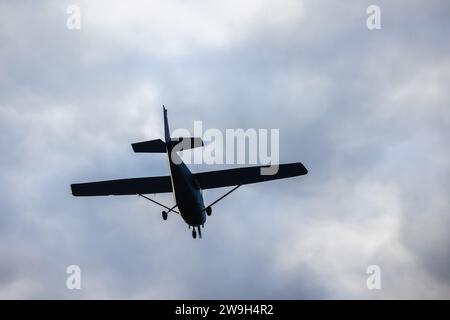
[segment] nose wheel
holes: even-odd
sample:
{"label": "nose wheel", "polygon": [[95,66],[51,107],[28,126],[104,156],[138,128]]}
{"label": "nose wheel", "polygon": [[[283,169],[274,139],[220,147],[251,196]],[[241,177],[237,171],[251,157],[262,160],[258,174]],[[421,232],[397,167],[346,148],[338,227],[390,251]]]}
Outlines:
{"label": "nose wheel", "polygon": [[162,211],[162,216],[163,220],[167,220],[168,216],[168,213],[166,211]]}

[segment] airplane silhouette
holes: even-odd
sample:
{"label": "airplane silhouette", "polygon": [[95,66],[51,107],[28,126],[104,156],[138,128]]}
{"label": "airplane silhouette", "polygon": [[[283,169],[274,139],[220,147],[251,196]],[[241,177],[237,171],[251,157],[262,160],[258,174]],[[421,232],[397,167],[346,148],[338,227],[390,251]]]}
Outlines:
{"label": "airplane silhouette", "polygon": [[[182,138],[171,138],[168,123],[167,110],[163,105],[164,120],[165,142],[159,139],[131,144],[135,153],[167,153],[171,176],[146,177],[71,184],[71,188],[73,196],[96,196],[119,195],[138,195],[162,207],[168,211],[162,211],[162,218],[167,221],[168,213],[173,212],[180,215],[192,231],[193,239],[197,237],[196,227],[201,238],[201,229],[206,221],[206,216],[210,216],[212,212],[211,207],[227,196],[242,185],[303,175],[307,174],[307,169],[300,163],[279,164],[277,173],[269,175],[261,175],[261,169],[269,166],[257,166],[197,173],[192,173],[178,155],[176,151],[180,151],[203,146],[201,138],[192,137]],[[204,205],[202,190],[206,189],[226,187],[235,186],[233,188],[208,206]],[[144,195],[145,194],[168,193],[173,191],[175,206],[169,207]]]}

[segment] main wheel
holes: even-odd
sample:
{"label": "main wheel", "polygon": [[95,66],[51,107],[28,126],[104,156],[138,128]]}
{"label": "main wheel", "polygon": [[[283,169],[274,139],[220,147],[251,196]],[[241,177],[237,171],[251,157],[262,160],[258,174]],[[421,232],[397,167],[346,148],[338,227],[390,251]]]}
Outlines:
{"label": "main wheel", "polygon": [[168,216],[168,213],[166,211],[162,211],[162,216],[163,220],[167,220]]}
{"label": "main wheel", "polygon": [[195,232],[195,228],[192,232],[192,236],[195,240],[197,236],[196,230]]}
{"label": "main wheel", "polygon": [[212,212],[212,208],[211,207],[207,207],[206,209],[206,213],[209,217],[210,216]]}

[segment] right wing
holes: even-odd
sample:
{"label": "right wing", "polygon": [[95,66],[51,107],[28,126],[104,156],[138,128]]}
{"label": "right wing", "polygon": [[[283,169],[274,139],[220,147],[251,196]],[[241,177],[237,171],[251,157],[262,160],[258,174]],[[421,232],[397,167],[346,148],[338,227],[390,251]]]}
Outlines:
{"label": "right wing", "polygon": [[172,192],[171,176],[160,176],[156,177],[149,177],[112,180],[95,182],[71,184],[71,188],[73,196],[95,196],[118,195],[147,194]]}
{"label": "right wing", "polygon": [[214,171],[198,173],[193,175],[202,189],[206,189],[247,184],[286,178],[307,174],[307,169],[300,163],[292,163],[288,164],[282,164],[278,165],[278,171],[272,175],[261,175],[261,168],[267,167],[269,166],[262,166],[246,167],[233,169]]}

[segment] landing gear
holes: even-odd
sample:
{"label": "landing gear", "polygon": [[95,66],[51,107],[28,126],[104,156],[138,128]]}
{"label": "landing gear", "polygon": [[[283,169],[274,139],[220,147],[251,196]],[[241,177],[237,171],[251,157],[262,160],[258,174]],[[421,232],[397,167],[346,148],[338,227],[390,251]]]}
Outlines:
{"label": "landing gear", "polygon": [[202,238],[201,227],[199,226],[198,225],[196,230],[196,226],[193,226],[189,225],[189,230],[192,226],[192,235],[193,239],[196,239],[197,237],[197,231],[198,229],[198,234],[200,239]]}
{"label": "landing gear", "polygon": [[167,220],[168,216],[168,213],[166,211],[162,211],[162,216],[163,220]]}
{"label": "landing gear", "polygon": [[206,213],[209,217],[210,216],[212,212],[212,206],[217,203],[230,194],[242,185],[237,185],[232,189],[219,198],[208,206],[203,209]]}

